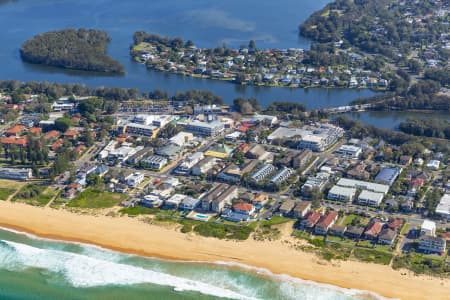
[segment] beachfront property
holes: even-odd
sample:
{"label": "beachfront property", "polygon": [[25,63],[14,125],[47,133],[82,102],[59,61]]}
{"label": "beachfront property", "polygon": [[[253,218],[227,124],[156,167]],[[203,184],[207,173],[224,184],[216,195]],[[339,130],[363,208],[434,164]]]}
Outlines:
{"label": "beachfront property", "polygon": [[301,202],[297,202],[293,210],[294,217],[300,219],[304,218],[307,213],[311,210],[311,207],[312,205],[310,201],[299,201]]}
{"label": "beachfront property", "polygon": [[327,197],[329,200],[345,202],[351,202],[354,200],[356,193],[357,190],[355,188],[343,187],[336,185],[332,187],[328,193]]}
{"label": "beachfront property", "polygon": [[378,239],[378,243],[391,246],[393,245],[397,236],[397,232],[396,231],[389,228],[384,228],[380,233]]}
{"label": "beachfront property", "polygon": [[201,204],[201,200],[200,199],[188,196],[187,195],[182,201],[179,207],[181,209],[185,211],[191,211],[196,209]]}
{"label": "beachfront property", "polygon": [[444,194],[441,199],[435,210],[436,214],[437,214],[449,220],[450,220],[450,194]]}
{"label": "beachfront property", "polygon": [[183,200],[188,196],[180,194],[179,194],[175,194],[168,199],[164,201],[164,207],[170,209],[178,209]]}
{"label": "beachfront property", "polygon": [[32,169],[28,168],[10,168],[0,167],[0,178],[3,179],[15,180],[26,181],[30,180],[32,177]]}
{"label": "beachfront property", "polygon": [[444,253],[446,249],[446,240],[442,238],[437,237],[428,235],[424,235],[419,238],[419,244],[418,249],[427,253]]}
{"label": "beachfront property", "polygon": [[353,159],[357,159],[362,153],[362,148],[357,146],[349,145],[342,145],[336,152],[336,154],[343,157]]}
{"label": "beachfront property", "polygon": [[194,120],[195,121],[188,122],[185,126],[185,130],[194,134],[195,135],[210,137],[213,137],[218,135],[222,133],[224,129],[224,124],[218,121],[206,122],[205,122]]}
{"label": "beachfront property", "polygon": [[329,211],[319,219],[318,223],[316,224],[314,229],[314,233],[320,235],[326,235],[330,227],[333,226],[336,221],[338,217],[338,213],[335,211]]}
{"label": "beachfront property", "polygon": [[317,223],[321,217],[321,214],[313,210],[310,210],[304,217],[301,221],[300,223],[300,227],[304,229],[312,229]]}
{"label": "beachfront property", "polygon": [[150,194],[149,195],[145,195],[139,202],[139,205],[150,208],[157,208],[162,206],[164,202],[161,198],[156,195]]}
{"label": "beachfront property", "polygon": [[236,186],[231,186],[227,184],[218,184],[211,190],[207,194],[202,197],[201,202],[201,209],[205,212],[213,211],[214,212],[219,213],[222,211],[226,204],[231,204],[231,199],[237,198],[238,194],[238,190]]}
{"label": "beachfront property", "polygon": [[376,207],[380,205],[384,197],[383,193],[372,192],[367,190],[363,190],[358,197],[358,202],[360,205],[371,206]]}
{"label": "beachfront property", "polygon": [[285,200],[281,205],[279,209],[280,213],[285,216],[290,216],[297,203],[295,200]]}
{"label": "beachfront property", "polygon": [[376,220],[372,220],[364,232],[364,238],[368,240],[377,240],[377,239],[381,232],[383,228],[383,223],[380,222]]}

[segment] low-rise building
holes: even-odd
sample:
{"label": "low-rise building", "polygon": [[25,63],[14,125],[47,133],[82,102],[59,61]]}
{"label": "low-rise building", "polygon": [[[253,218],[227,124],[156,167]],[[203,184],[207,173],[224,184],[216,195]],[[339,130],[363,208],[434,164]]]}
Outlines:
{"label": "low-rise building", "polygon": [[344,178],[341,178],[337,183],[338,186],[351,188],[365,190],[386,194],[387,194],[389,190],[389,186],[387,185],[363,181]]}
{"label": "low-rise building", "polygon": [[384,193],[378,193],[365,190],[363,190],[358,197],[358,202],[360,205],[364,205],[376,207],[380,205],[384,197]]}
{"label": "low-rise building", "polygon": [[347,229],[347,226],[343,226],[335,224],[329,228],[328,233],[330,235],[341,237],[344,237],[344,235]]}
{"label": "low-rise building", "polygon": [[450,220],[450,194],[444,194],[441,199],[439,204],[437,206],[435,211],[436,213],[437,214],[449,220]]}
{"label": "low-rise building", "polygon": [[138,172],[128,175],[125,179],[125,180],[128,186],[132,187],[136,187],[141,183],[143,182],[144,178],[144,174]]}
{"label": "low-rise building", "polygon": [[316,225],[314,230],[315,234],[324,235],[326,235],[329,229],[336,221],[338,217],[338,213],[335,211],[330,211],[321,217]]}
{"label": "low-rise building", "polygon": [[401,173],[402,169],[397,167],[383,167],[380,171],[375,178],[375,181],[384,184],[391,186],[395,181]]}
{"label": "low-rise building", "polygon": [[285,216],[287,216],[291,214],[293,210],[296,205],[296,201],[292,200],[287,200],[283,202],[279,209],[281,213]]}
{"label": "low-rise building", "polygon": [[180,132],[176,134],[176,135],[169,139],[169,142],[178,146],[181,147],[185,146],[185,144],[186,144],[193,140],[193,134],[188,132]]}
{"label": "low-rise building", "polygon": [[275,184],[280,184],[287,180],[293,173],[293,170],[288,168],[283,168],[283,169],[279,171],[270,179],[270,183]]}
{"label": "low-rise building", "polygon": [[378,243],[392,246],[397,236],[397,232],[389,228],[384,228],[380,233],[378,239]]}
{"label": "low-rise building", "polygon": [[277,169],[271,164],[265,164],[259,168],[252,174],[251,179],[257,182],[259,182],[263,180],[275,171]]}
{"label": "low-rise building", "polygon": [[419,250],[426,252],[437,253],[441,253],[445,252],[446,248],[446,240],[442,238],[437,237],[433,236],[425,235],[419,238]]}
{"label": "low-rise building", "polygon": [[168,162],[167,158],[157,155],[153,155],[141,160],[140,163],[141,166],[147,168],[158,170],[162,169]]}
{"label": "low-rise building", "polygon": [[200,206],[201,202],[201,200],[197,198],[191,197],[190,198],[189,196],[184,198],[179,207],[181,209],[187,211],[193,210]]}
{"label": "low-rise building", "polygon": [[354,188],[342,187],[336,185],[332,187],[328,193],[328,199],[330,200],[346,202],[351,202],[353,201],[356,194],[356,189]]}
{"label": "low-rise building", "polygon": [[175,209],[177,209],[185,198],[187,197],[186,195],[178,194],[174,194],[174,195],[164,202],[164,206],[168,208]]}
{"label": "low-rise building", "polygon": [[204,158],[204,156],[202,152],[196,152],[189,156],[180,163],[174,171],[174,173],[182,175],[186,175],[190,173],[192,167]]}
{"label": "low-rise building", "polygon": [[185,129],[190,132],[191,132],[196,135],[205,136],[216,136],[222,133],[224,129],[224,125],[221,122],[215,121],[207,123],[208,122],[195,121],[193,121],[187,124],[186,123]]}
{"label": "low-rise building", "polygon": [[313,155],[312,151],[310,149],[306,149],[304,150],[295,156],[294,155],[292,164],[294,168],[299,169],[306,167],[307,164],[311,159]]}
{"label": "low-rise building", "polygon": [[320,191],[323,191],[330,178],[330,174],[325,172],[320,172],[315,175],[316,176],[311,176],[307,178],[307,180],[303,185],[301,188],[302,195],[306,196],[306,197],[310,196],[312,190],[316,189]]}
{"label": "low-rise building", "polygon": [[428,220],[424,220],[421,226],[421,235],[435,236],[436,234],[436,223],[432,221]]}
{"label": "low-rise building", "polygon": [[311,229],[316,225],[322,215],[313,210],[310,210],[305,216],[300,223],[300,226],[305,229]]}
{"label": "low-rise building", "polygon": [[237,213],[246,215],[251,216],[255,213],[255,208],[252,204],[243,202],[233,205],[233,211]]}
{"label": "low-rise building", "polygon": [[15,180],[26,181],[30,180],[32,177],[32,169],[28,168],[8,168],[0,167],[0,178],[5,179]]}
{"label": "low-rise building", "polygon": [[162,206],[163,202],[162,198],[161,200],[157,195],[147,195],[143,197],[139,202],[140,205],[143,206],[151,208],[157,208]]}
{"label": "low-rise building", "polygon": [[364,227],[360,226],[349,226],[346,231],[345,234],[348,238],[355,239],[360,239],[362,235],[364,232]]}
{"label": "low-rise building", "polygon": [[378,237],[380,233],[383,228],[383,224],[380,222],[376,220],[373,220],[368,226],[364,232],[364,235],[365,239],[372,240],[376,240]]}
{"label": "low-rise building", "polygon": [[206,157],[202,159],[191,168],[191,173],[196,176],[199,176],[205,174],[210,170],[211,170],[216,163],[216,159],[213,157]]}
{"label": "low-rise building", "polygon": [[304,218],[311,208],[311,202],[309,201],[300,201],[299,203],[298,201],[293,210],[294,216],[295,217],[300,219]]}
{"label": "low-rise building", "polygon": [[342,145],[335,153],[346,158],[356,159],[360,156],[362,152],[362,148],[357,146],[349,145]]}

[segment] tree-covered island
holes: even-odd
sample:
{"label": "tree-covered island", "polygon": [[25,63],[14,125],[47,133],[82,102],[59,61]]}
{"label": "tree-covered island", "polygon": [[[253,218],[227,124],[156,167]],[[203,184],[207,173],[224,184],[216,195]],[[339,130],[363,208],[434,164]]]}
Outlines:
{"label": "tree-covered island", "polygon": [[37,35],[31,39],[24,42],[20,50],[21,57],[26,62],[68,69],[107,73],[124,74],[124,68],[121,64],[106,54],[107,47],[111,39],[106,32],[99,30],[77,29],[64,29],[66,30],[52,31]]}

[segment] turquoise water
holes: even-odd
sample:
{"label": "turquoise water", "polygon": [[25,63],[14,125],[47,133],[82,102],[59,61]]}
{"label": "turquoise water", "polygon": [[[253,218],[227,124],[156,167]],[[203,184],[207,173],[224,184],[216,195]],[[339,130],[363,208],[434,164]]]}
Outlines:
{"label": "turquoise water", "polygon": [[125,299],[129,300],[140,299],[272,299],[356,300],[375,299],[366,293],[303,281],[286,276],[274,276],[266,271],[227,265],[223,263],[214,264],[174,262],[123,254],[92,246],[46,240],[15,232],[0,230],[0,299],[40,300],[45,299]]}

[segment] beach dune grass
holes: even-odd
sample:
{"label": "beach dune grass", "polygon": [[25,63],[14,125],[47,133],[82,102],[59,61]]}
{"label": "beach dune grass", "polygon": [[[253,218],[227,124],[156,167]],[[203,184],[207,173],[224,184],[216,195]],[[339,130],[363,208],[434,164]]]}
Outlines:
{"label": "beach dune grass", "polygon": [[154,215],[159,213],[161,209],[157,208],[149,208],[142,206],[134,206],[136,207],[131,207],[123,208],[119,210],[119,213],[128,215],[129,216],[148,215]]}
{"label": "beach dune grass", "polygon": [[12,188],[2,188],[4,187],[0,188],[0,200],[8,200],[8,198],[16,192],[16,189]]}
{"label": "beach dune grass", "polygon": [[353,254],[357,259],[365,262],[382,264],[387,265],[389,265],[393,257],[393,254],[388,252],[362,248],[356,247],[353,252]]}
{"label": "beach dune grass", "polygon": [[128,196],[121,194],[103,191],[99,189],[95,188],[89,188],[82,192],[76,197],[67,204],[68,207],[77,208],[91,208],[95,209],[102,208],[110,208],[116,206]]}
{"label": "beach dune grass", "polygon": [[34,184],[30,184],[24,185],[14,197],[12,201],[24,202],[31,205],[36,206],[45,206],[57,195],[57,191],[51,187],[41,184]]}

